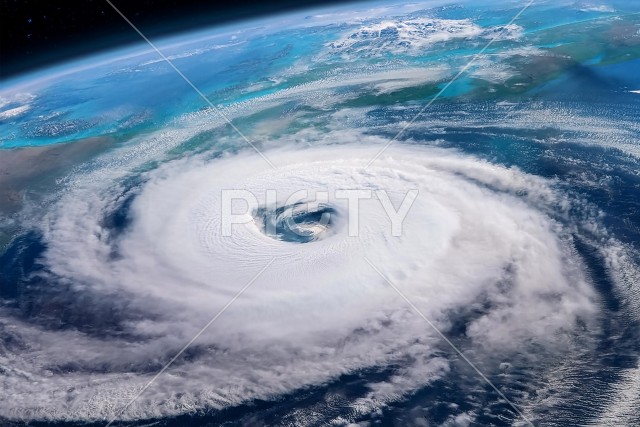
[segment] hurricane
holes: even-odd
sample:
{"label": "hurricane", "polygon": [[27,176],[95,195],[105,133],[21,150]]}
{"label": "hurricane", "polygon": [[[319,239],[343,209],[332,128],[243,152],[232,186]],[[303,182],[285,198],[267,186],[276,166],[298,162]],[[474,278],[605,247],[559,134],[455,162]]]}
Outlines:
{"label": "hurricane", "polygon": [[[308,16],[307,23],[280,30],[273,17],[249,34],[231,30],[161,47],[168,57],[159,61],[155,51],[118,53],[117,58],[32,87],[20,85],[4,96],[0,121],[5,149],[35,140],[55,166],[38,174],[18,168],[40,155],[8,150],[5,184],[12,195],[2,202],[0,276],[0,416],[11,422],[190,425],[632,425],[639,420],[638,332],[640,260],[638,149],[640,98],[621,84],[622,66],[637,67],[639,62],[608,50],[584,53],[598,35],[588,28],[604,28],[618,50],[638,58],[638,14],[576,7],[574,15],[589,14],[589,22],[566,18],[555,27],[541,24],[553,8],[545,3],[514,24],[508,22],[520,8],[506,8],[500,21],[472,14],[469,9],[408,5]],[[43,111],[44,101],[78,85],[78,75],[106,86],[94,90],[107,93],[112,85],[164,81],[162,99],[170,98],[178,84],[189,96],[169,103],[137,90],[142,100],[110,106],[110,99],[76,89],[80,95],[61,115]],[[172,61],[216,104],[205,104],[165,62]],[[493,45],[459,82],[457,71],[494,37]],[[594,84],[595,91],[579,91],[568,79],[555,86],[561,72]],[[576,50],[574,57],[545,41],[566,37]],[[217,79],[201,65],[226,67]],[[607,100],[592,101],[594,94],[607,92]],[[370,62],[348,65],[356,57]]]}

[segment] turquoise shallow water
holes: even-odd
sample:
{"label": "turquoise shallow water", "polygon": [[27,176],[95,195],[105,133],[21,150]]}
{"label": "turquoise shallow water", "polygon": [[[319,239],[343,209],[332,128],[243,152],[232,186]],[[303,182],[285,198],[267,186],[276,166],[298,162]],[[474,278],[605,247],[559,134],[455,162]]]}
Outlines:
{"label": "turquoise shallow water", "polygon": [[[26,146],[39,146],[91,137],[159,129],[173,119],[205,107],[205,103],[153,52],[138,54],[134,48],[124,53],[116,51],[96,61],[103,64],[94,66],[91,59],[83,60],[79,65],[86,70],[53,79],[39,89],[22,91],[12,89],[7,81],[4,111],[28,104],[26,113],[5,117],[0,124],[0,146],[6,148]],[[333,52],[325,46],[353,25],[329,25],[319,27],[287,30],[273,33],[258,29],[255,36],[251,32],[235,34],[230,31],[214,31],[202,41],[181,43],[173,48],[170,40],[160,43],[175,63],[215,104],[226,105],[245,102],[281,91],[290,87],[343,75],[412,66],[432,67],[459,66],[472,57],[480,48],[478,42],[462,43],[455,41],[431,46],[423,52],[388,51],[377,53],[373,46],[369,49],[372,54],[357,61],[344,60],[349,52]],[[576,10],[571,13],[559,13],[550,6],[542,6],[529,15],[523,38],[515,41],[499,41],[487,51],[487,58],[523,46],[534,46],[549,54],[574,55],[574,61],[587,65],[606,63],[613,54],[607,46],[593,41],[604,36],[583,30],[593,25],[602,29],[623,25],[610,19],[611,12],[587,11]],[[551,79],[563,77],[562,70],[570,70],[573,62],[550,59],[546,67],[528,69],[517,57],[499,59],[496,67],[508,68],[515,66],[517,71],[513,77],[498,76],[496,81],[473,81],[473,75],[463,76],[443,94],[447,98],[473,95],[476,86],[494,86],[496,100],[501,97],[505,88],[522,92],[519,87],[508,84],[518,79],[517,74],[531,72],[521,89],[535,90],[535,86]],[[486,27],[504,23],[504,19],[482,6],[473,10],[464,7],[437,9],[427,15],[451,19],[474,16],[477,24]],[[625,79],[633,79],[632,64],[629,70],[621,71]],[[637,56],[637,47],[628,47],[629,60]],[[632,27],[637,20],[632,13],[624,18]],[[47,81],[50,77],[42,71],[38,79]],[[549,39],[555,40],[552,44],[537,41]],[[617,62],[627,63],[627,58],[617,58]],[[500,12],[506,14],[514,9],[506,9]],[[444,75],[440,87],[447,82]],[[414,13],[418,18],[425,13]],[[63,66],[59,72],[67,72]],[[141,46],[138,51],[148,50]]]}

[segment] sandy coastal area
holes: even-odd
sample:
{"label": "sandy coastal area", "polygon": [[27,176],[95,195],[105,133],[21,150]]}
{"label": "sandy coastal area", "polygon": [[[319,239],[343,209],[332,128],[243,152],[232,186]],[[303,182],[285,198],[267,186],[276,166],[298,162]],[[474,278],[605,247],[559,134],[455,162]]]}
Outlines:
{"label": "sandy coastal area", "polygon": [[50,184],[55,184],[55,180],[67,173],[73,168],[109,147],[112,143],[111,138],[103,137],[94,137],[66,143],[37,147],[29,147],[0,150],[0,214],[5,217],[18,211],[21,207],[27,193],[47,191]]}

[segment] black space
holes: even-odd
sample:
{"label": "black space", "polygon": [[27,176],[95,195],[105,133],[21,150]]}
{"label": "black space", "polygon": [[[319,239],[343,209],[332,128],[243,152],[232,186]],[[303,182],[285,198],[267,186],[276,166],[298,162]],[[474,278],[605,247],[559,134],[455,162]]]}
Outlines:
{"label": "black space", "polygon": [[[105,0],[0,0],[0,77],[5,78],[95,52],[141,41],[139,37]],[[149,39],[212,25],[291,10],[340,2],[327,0],[236,0],[229,2],[182,0],[111,0]]]}

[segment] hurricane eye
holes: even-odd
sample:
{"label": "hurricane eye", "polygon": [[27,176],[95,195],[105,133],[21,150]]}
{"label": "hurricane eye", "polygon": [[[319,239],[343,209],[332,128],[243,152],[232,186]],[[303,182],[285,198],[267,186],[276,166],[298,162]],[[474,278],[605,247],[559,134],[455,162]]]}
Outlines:
{"label": "hurricane eye", "polygon": [[327,204],[315,204],[299,202],[294,204],[278,207],[271,206],[258,208],[253,214],[255,223],[262,233],[276,240],[294,243],[307,243],[323,239],[332,234],[336,227],[337,211]]}

